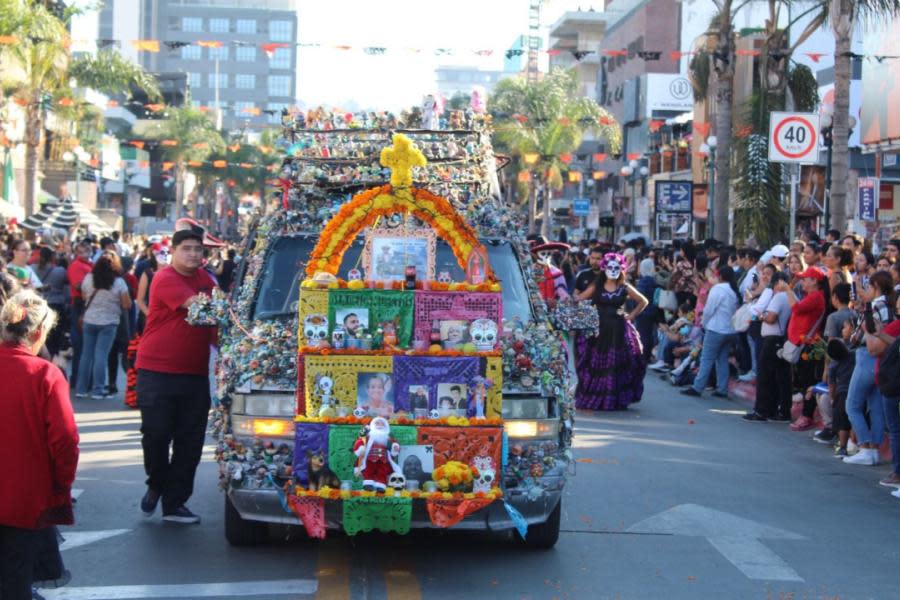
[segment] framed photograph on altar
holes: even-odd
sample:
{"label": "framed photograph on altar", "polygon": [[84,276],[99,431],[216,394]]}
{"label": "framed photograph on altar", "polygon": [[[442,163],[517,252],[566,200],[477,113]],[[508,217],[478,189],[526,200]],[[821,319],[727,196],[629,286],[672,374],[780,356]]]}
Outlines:
{"label": "framed photograph on altar", "polygon": [[393,376],[388,373],[375,373],[363,372],[357,374],[357,408],[364,410],[369,416],[390,418],[394,413],[394,401]]}
{"label": "framed photograph on altar", "polygon": [[415,300],[413,291],[389,290],[351,290],[335,289],[329,291],[327,308],[329,323],[332,333],[336,327],[343,327],[346,336],[350,337],[355,328],[373,334],[379,327],[385,332],[391,331],[396,338],[396,345],[405,348],[410,347],[413,337]]}
{"label": "framed photograph on altar", "polygon": [[421,486],[424,482],[432,480],[432,473],[434,469],[434,450],[432,445],[401,445],[399,459],[399,464],[407,482],[412,481],[418,481]]}
{"label": "framed photograph on altar", "polygon": [[[432,329],[436,321],[441,327],[442,342],[449,341],[450,329],[442,324],[452,322],[462,322],[466,325],[465,337],[468,338],[471,323],[479,319],[487,319],[496,323],[502,323],[503,314],[501,293],[493,292],[442,292],[418,290],[415,293],[415,341],[430,345]],[[454,332],[455,337],[459,332]]]}
{"label": "framed photograph on altar", "polygon": [[415,267],[417,280],[434,280],[436,241],[435,233],[430,229],[420,228],[409,230],[386,228],[373,228],[367,233],[363,261],[367,279],[377,281],[405,281],[407,267]]}
{"label": "framed photograph on altar", "polygon": [[469,329],[471,324],[466,320],[444,320],[439,323],[440,329],[441,345],[444,350],[461,350],[464,345],[470,342]]}
{"label": "framed photograph on altar", "polygon": [[343,327],[346,337],[358,337],[363,332],[369,331],[369,309],[361,307],[348,307],[335,309],[335,320],[334,327]]}
{"label": "framed photograph on altar", "polygon": [[468,385],[461,383],[440,383],[437,387],[437,393],[438,403],[437,407],[441,417],[458,416],[466,416],[468,409]]}
{"label": "framed photograph on altar", "polygon": [[429,390],[426,385],[410,385],[408,389],[409,407],[415,418],[427,418],[429,409]]}

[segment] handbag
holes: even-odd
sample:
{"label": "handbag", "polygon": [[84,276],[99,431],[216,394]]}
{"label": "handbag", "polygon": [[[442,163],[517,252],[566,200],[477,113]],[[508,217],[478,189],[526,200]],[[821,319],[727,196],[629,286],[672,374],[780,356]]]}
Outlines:
{"label": "handbag", "polygon": [[94,290],[89,299],[83,311],[78,318],[77,325],[79,331],[83,331],[84,322],[84,318],[98,290]]}
{"label": "handbag", "polygon": [[[778,350],[777,355],[778,356],[790,364],[795,364],[799,361],[802,354],[803,344],[799,345],[793,344],[790,340],[786,340],[780,350]],[[803,339],[808,339],[818,328],[824,316],[824,311],[822,316],[821,315],[814,325]]]}
{"label": "handbag", "polygon": [[670,312],[675,312],[678,308],[678,301],[675,292],[671,290],[660,290],[657,305],[660,309],[669,311]]}
{"label": "handbag", "polygon": [[739,307],[732,317],[732,325],[736,332],[745,332],[749,329],[752,322],[752,317],[751,306],[748,302]]}

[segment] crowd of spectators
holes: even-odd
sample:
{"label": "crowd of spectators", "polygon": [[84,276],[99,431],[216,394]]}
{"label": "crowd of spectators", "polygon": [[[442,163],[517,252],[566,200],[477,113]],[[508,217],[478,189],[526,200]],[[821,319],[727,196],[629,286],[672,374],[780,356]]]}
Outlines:
{"label": "crowd of spectators", "polygon": [[[41,350],[41,356],[56,363],[64,371],[74,395],[82,399],[115,397],[120,393],[118,381],[131,365],[127,353],[130,342],[143,331],[149,309],[150,285],[157,271],[169,262],[170,238],[163,235],[143,236],[114,233],[105,238],[90,234],[69,236],[57,232],[37,232],[3,229],[0,233],[0,294],[7,298],[20,289],[35,291],[42,297],[59,317]],[[236,265],[236,252],[232,247],[207,248],[203,266],[224,290],[231,289]]]}
{"label": "crowd of spectators", "polygon": [[[881,461],[880,449],[887,435],[893,452],[893,473],[879,482],[900,497],[900,396],[884,395],[879,389],[878,373],[880,357],[900,333],[900,240],[892,239],[875,253],[869,239],[832,230],[824,240],[808,233],[788,245],[777,244],[768,249],[729,246],[711,238],[699,244],[687,239],[668,244],[651,244],[639,239],[627,247],[629,281],[652,302],[635,321],[649,368],[688,396],[700,397],[709,389],[713,396],[727,397],[736,379],[755,396],[755,407],[743,417],[747,422],[782,422],[795,431],[813,430],[812,440],[834,446],[834,455],[848,465],[878,465]],[[558,258],[572,290],[591,280],[601,257],[613,248],[603,245],[577,248]]]}

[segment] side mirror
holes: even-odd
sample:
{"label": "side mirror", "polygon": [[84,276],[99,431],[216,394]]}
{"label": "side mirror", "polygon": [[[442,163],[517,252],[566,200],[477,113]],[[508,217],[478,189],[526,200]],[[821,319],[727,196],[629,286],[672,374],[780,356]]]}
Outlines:
{"label": "side mirror", "polygon": [[556,329],[567,332],[577,332],[592,336],[599,335],[599,314],[590,300],[579,301],[571,298],[566,300],[562,300],[550,311],[549,318],[551,323]]}

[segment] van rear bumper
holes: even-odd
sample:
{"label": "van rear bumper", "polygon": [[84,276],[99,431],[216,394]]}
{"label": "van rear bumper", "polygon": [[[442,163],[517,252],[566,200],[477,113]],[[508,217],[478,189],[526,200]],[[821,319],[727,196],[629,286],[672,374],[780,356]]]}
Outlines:
{"label": "van rear bumper", "polygon": [[[233,504],[243,519],[247,520],[289,525],[302,525],[295,515],[287,513],[282,506],[277,491],[270,489],[249,490],[243,489],[227,491]],[[519,493],[514,489],[508,491],[505,500],[522,514],[528,524],[539,524],[545,522],[560,501],[564,478],[546,478],[541,481],[545,490],[537,499],[529,499],[525,492]],[[515,525],[509,516],[502,501],[495,501],[485,508],[470,515],[450,529],[465,530],[499,531],[514,529]],[[411,529],[439,529],[430,520],[424,501],[414,501],[411,525]],[[342,529],[342,505],[338,502],[326,502],[326,520],[329,529]]]}

